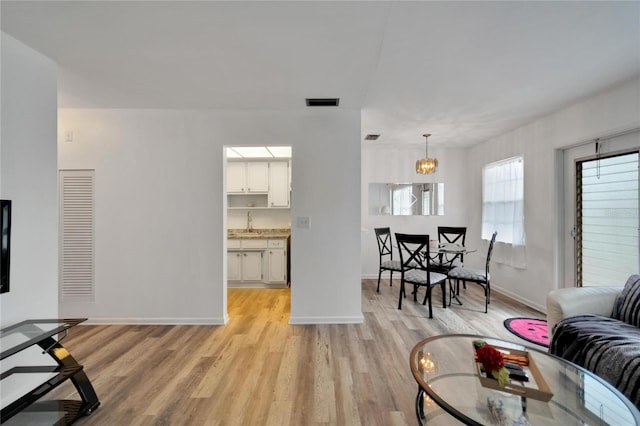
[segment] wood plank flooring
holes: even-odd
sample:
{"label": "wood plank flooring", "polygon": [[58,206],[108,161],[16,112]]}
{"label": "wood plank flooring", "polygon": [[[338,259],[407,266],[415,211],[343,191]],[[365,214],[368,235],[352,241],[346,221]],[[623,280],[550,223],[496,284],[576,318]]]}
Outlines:
{"label": "wood plank flooring", "polygon": [[[495,336],[526,343],[507,331],[502,323],[506,317],[529,316],[544,318],[543,314],[493,292],[488,314],[484,313],[484,296],[480,287],[471,284],[460,293],[464,305],[442,309],[440,290],[434,290],[434,319],[429,319],[426,307],[407,296],[401,311],[397,309],[399,282],[390,287],[387,279],[376,294],[376,280],[362,280],[362,308],[365,319],[364,324],[288,326],[290,307],[289,289],[230,289],[228,295],[229,324],[222,326],[79,326],[72,329],[64,344],[85,369],[101,401],[101,406],[90,416],[80,419],[80,425],[416,425],[414,403],[417,387],[409,368],[409,354],[415,343],[428,336],[447,333],[468,333]],[[64,384],[47,398],[76,398],[75,390],[68,384]],[[451,419],[444,413],[434,416],[431,424],[449,424]]]}

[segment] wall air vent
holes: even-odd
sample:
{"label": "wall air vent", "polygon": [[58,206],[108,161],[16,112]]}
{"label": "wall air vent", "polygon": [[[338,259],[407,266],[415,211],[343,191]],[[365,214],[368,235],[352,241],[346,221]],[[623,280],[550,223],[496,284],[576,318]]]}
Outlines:
{"label": "wall air vent", "polygon": [[377,140],[380,136],[380,134],[367,134],[364,139],[369,141],[373,141]]}
{"label": "wall air vent", "polygon": [[306,107],[337,107],[339,104],[339,98],[306,98]]}

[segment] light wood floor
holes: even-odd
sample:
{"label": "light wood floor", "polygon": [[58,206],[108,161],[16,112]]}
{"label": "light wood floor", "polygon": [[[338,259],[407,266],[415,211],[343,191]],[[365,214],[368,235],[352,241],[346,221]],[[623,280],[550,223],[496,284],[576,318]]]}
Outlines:
{"label": "light wood floor", "polygon": [[[64,344],[85,369],[101,401],[101,406],[90,416],[80,419],[80,425],[416,425],[414,403],[417,387],[409,369],[409,353],[417,341],[429,336],[447,333],[468,333],[495,336],[526,343],[507,331],[502,324],[505,317],[530,316],[544,318],[543,314],[509,300],[494,292],[488,314],[484,313],[483,295],[479,286],[471,285],[460,293],[465,305],[442,309],[440,290],[435,290],[434,319],[429,319],[426,307],[407,298],[401,311],[397,309],[398,282],[389,288],[388,278],[377,294],[375,280],[362,280],[362,308],[365,320],[363,324],[296,326],[288,325],[290,306],[288,289],[230,289],[228,295],[229,323],[224,326],[79,326],[72,329]],[[76,399],[75,390],[65,382],[51,397]],[[450,423],[445,413],[435,417],[431,424]]]}

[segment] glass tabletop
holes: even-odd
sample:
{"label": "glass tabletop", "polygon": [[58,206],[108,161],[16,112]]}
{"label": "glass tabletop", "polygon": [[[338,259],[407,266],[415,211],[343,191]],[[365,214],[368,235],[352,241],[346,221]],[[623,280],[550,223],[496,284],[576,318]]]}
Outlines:
{"label": "glass tabletop", "polygon": [[440,244],[430,246],[430,251],[435,253],[458,254],[462,254],[473,253],[477,251],[477,249],[469,248],[459,244],[455,243],[438,243]]}
{"label": "glass tabletop", "polygon": [[8,357],[22,350],[47,338],[60,333],[86,320],[86,318],[80,319],[37,319],[24,321],[5,328],[0,330],[0,360]]}
{"label": "glass tabletop", "polygon": [[[432,401],[463,423],[471,425],[503,424],[512,425],[640,425],[640,414],[637,408],[616,389],[590,372],[576,365],[543,351],[495,338],[470,335],[442,335],[428,338],[418,343],[411,352],[410,361],[412,372],[419,386],[427,395],[428,402]],[[482,386],[474,357],[473,342],[479,339],[491,345],[527,352],[553,395],[547,402],[529,397],[525,398],[516,392],[510,393]],[[537,386],[533,383],[524,386]]]}

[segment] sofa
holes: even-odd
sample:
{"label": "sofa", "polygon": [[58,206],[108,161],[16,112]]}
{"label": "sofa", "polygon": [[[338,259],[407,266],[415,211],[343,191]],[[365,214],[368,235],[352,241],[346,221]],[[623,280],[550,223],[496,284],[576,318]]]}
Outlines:
{"label": "sofa", "polygon": [[640,408],[640,275],[631,275],[623,287],[586,287],[557,289],[547,295],[547,318],[551,340],[549,352],[581,366],[594,373],[618,389],[633,403]]}

